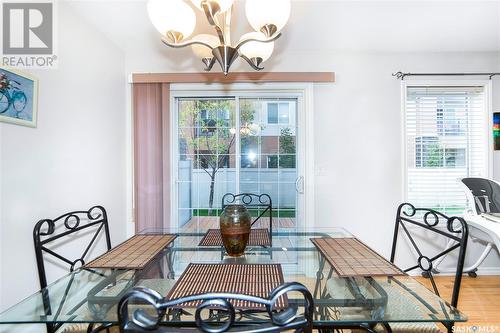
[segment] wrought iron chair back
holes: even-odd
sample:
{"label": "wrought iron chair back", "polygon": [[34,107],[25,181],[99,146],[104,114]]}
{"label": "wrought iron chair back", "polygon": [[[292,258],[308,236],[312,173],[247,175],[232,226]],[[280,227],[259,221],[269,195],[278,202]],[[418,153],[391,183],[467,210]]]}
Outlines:
{"label": "wrought iron chair back", "polygon": [[[44,261],[44,254],[47,254],[54,258],[67,264],[70,272],[74,270],[77,264],[84,265],[85,259],[101,233],[104,233],[107,250],[111,250],[111,245],[107,215],[106,210],[101,206],[95,206],[86,211],[75,211],[64,214],[54,219],[44,219],[37,222],[34,228],[33,233],[34,245],[40,285],[43,290],[47,285],[47,279]],[[79,258],[74,259],[70,259],[54,250],[50,248],[49,244],[86,229],[94,233],[88,244]]]}
{"label": "wrought iron chair back", "polygon": [[272,198],[267,194],[263,194],[243,193],[239,194],[227,193],[222,197],[222,211],[228,204],[233,204],[239,201],[246,206],[249,210],[257,209],[258,214],[252,222],[252,226],[258,222],[262,218],[267,214],[269,214],[269,235],[272,244],[273,217]]}
{"label": "wrought iron chair back", "polygon": [[[421,269],[424,276],[429,277],[434,291],[439,297],[439,291],[433,277],[433,263],[456,249],[458,253],[458,257],[451,301],[452,306],[457,307],[462,276],[463,272],[468,234],[468,228],[467,224],[463,218],[454,216],[449,217],[440,212],[435,210],[415,207],[409,203],[404,203],[398,206],[390,260],[393,264],[394,263],[399,232],[401,227],[403,233],[407,238],[418,256],[417,264],[405,269],[404,272],[409,272],[416,269]],[[425,255],[424,253],[426,249],[418,246],[414,236],[423,229],[429,231],[434,234],[443,236],[446,239],[455,241],[454,245],[449,246],[445,250],[431,256]]]}
{"label": "wrought iron chair back", "polygon": [[[269,295],[267,299],[248,295],[225,293],[212,293],[189,296],[172,300],[165,299],[155,291],[141,287],[137,287],[125,294],[118,304],[118,315],[120,331],[124,333],[151,332],[171,332],[176,330],[171,326],[162,326],[162,320],[170,309],[177,308],[183,303],[197,301],[201,301],[194,313],[196,327],[192,327],[194,331],[208,333],[239,332],[254,333],[279,332],[290,329],[298,331],[311,332],[314,308],[314,302],[311,294],[305,286],[297,282],[290,282],[277,287]],[[244,312],[239,313],[230,301],[247,301],[264,305],[262,312],[265,315],[256,322],[252,318],[249,322],[244,320]],[[276,303],[280,297],[291,292],[300,293],[303,298],[304,313],[299,315],[299,303],[289,301],[286,309],[275,310]],[[224,314],[223,320],[211,318],[202,319],[202,310],[213,310]],[[95,330],[95,332],[102,331],[110,326],[103,326]],[[183,328],[181,332],[191,331]],[[152,310],[145,311],[144,307]],[[138,304],[142,305],[140,309]]]}

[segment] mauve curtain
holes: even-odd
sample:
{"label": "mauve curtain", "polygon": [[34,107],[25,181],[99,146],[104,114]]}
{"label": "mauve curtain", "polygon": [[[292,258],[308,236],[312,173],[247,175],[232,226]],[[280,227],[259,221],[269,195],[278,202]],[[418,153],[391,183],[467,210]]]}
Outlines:
{"label": "mauve curtain", "polygon": [[169,85],[157,83],[134,83],[133,88],[133,118],[134,140],[134,173],[135,231],[139,232],[147,229],[167,228],[170,214],[169,199],[170,187],[169,172],[170,168],[169,153],[170,153],[168,136],[169,126]]}

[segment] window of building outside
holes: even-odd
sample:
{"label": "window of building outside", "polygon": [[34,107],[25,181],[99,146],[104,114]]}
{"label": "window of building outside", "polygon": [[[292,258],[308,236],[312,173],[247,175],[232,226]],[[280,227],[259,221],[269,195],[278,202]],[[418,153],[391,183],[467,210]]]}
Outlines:
{"label": "window of building outside", "polygon": [[288,124],[290,116],[290,107],[288,102],[284,102],[276,103],[267,103],[267,124]]}

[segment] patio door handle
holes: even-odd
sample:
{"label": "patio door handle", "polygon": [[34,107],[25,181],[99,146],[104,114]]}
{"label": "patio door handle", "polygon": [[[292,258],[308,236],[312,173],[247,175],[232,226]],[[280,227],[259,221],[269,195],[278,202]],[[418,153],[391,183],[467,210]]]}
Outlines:
{"label": "patio door handle", "polygon": [[302,194],[304,193],[304,177],[302,176],[300,176],[296,178],[295,184],[295,188],[297,193]]}

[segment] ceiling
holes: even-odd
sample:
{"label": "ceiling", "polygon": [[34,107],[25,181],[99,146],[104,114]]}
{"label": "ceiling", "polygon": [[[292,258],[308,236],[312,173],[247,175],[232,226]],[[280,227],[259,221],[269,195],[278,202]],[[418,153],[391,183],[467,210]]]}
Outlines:
{"label": "ceiling", "polygon": [[[500,1],[403,1],[341,1],[297,0],[292,2],[292,15],[283,35],[275,45],[280,52],[322,52],[345,51],[384,52],[453,52],[500,51]],[[149,22],[146,11],[145,1],[107,0],[90,1],[77,0],[68,2],[80,14],[84,20],[93,25],[126,52],[135,52],[139,49],[156,45],[162,47],[157,33]],[[235,7],[233,39],[238,39],[240,35],[251,30],[244,15],[244,4],[242,0],[237,0]],[[195,33],[208,32],[212,30],[204,23]],[[205,22],[200,12],[198,12],[198,22]]]}

